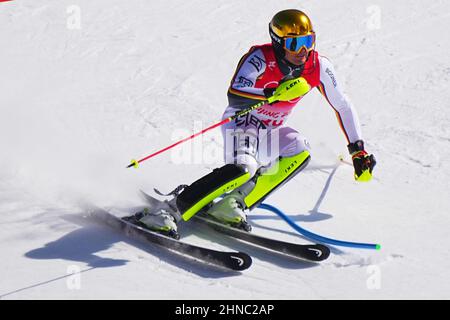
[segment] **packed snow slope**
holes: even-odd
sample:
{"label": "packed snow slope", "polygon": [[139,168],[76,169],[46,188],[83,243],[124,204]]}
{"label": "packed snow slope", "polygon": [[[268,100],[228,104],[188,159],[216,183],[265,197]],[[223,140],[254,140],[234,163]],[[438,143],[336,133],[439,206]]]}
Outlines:
{"label": "packed snow slope", "polygon": [[[407,0],[258,1],[62,0],[17,0],[0,4],[0,253],[0,299],[97,299],[321,299],[450,298],[450,181],[450,54],[450,2]],[[310,93],[299,105],[287,123],[308,137],[313,150],[310,166],[266,201],[279,207],[303,227],[323,235],[346,240],[382,243],[381,252],[334,247],[330,259],[318,265],[304,263],[240,243],[187,223],[180,226],[184,240],[212,248],[247,251],[254,259],[253,267],[243,273],[231,273],[199,264],[159,248],[138,243],[83,217],[86,201],[126,214],[143,204],[136,192],[141,188],[150,192],[154,186],[168,192],[180,183],[190,183],[222,163],[220,129],[146,162],[138,169],[124,169],[131,159],[142,157],[219,120],[227,103],[226,90],[240,57],[254,44],[269,43],[268,22],[277,11],[289,8],[303,9],[312,17],[318,37],[317,51],[331,59],[360,117],[368,152],[374,153],[378,160],[373,182],[363,184],[354,182],[351,165],[337,165],[338,154],[346,154],[346,142],[332,110],[318,92]],[[257,209],[248,216],[256,233],[299,243],[308,242],[275,215]]]}

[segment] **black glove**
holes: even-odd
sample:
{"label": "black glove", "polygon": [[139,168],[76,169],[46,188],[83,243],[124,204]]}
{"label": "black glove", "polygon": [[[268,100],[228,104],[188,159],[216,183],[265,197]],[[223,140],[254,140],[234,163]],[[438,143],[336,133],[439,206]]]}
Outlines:
{"label": "black glove", "polygon": [[364,142],[361,140],[359,140],[353,143],[352,143],[347,146],[350,154],[351,154],[355,172],[354,174],[355,180],[360,181],[370,181],[372,178],[372,171],[376,164],[376,160],[373,154],[369,155],[364,149]]}

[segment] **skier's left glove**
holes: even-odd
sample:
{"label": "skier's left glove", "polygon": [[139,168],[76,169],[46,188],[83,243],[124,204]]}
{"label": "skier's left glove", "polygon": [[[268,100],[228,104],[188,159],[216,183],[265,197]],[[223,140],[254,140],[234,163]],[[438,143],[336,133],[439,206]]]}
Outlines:
{"label": "skier's left glove", "polygon": [[268,97],[267,101],[271,104],[275,102],[282,101],[287,101],[292,100],[304,95],[310,91],[312,87],[308,83],[303,77],[296,78],[290,79],[280,83],[278,87],[274,91],[272,96]]}
{"label": "skier's left glove", "polygon": [[372,178],[372,171],[376,164],[376,160],[373,154],[369,155],[364,149],[364,143],[361,139],[355,142],[348,145],[348,149],[350,154],[351,154],[355,172],[354,174],[355,180],[362,182],[370,181]]}

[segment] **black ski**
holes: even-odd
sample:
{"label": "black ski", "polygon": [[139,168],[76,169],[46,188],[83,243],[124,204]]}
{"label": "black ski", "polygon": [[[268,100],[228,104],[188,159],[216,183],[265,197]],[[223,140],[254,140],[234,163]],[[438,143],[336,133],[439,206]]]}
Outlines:
{"label": "black ski", "polygon": [[[268,249],[294,257],[314,262],[322,261],[328,258],[330,254],[330,250],[327,246],[320,244],[296,244],[277,240],[260,236],[235,228],[228,226],[207,218],[200,212],[192,218],[193,221],[205,224],[214,229],[224,234]],[[168,201],[161,201],[141,190],[141,194],[148,203],[151,208],[163,208],[166,210],[173,210],[171,203],[174,200]]]}
{"label": "black ski", "polygon": [[264,237],[222,224],[204,216],[203,214],[198,214],[192,218],[196,222],[209,226],[215,230],[232,237],[278,252],[291,256],[305,260],[316,262],[322,261],[328,258],[330,254],[330,250],[327,246],[320,244],[296,244]]}
{"label": "black ski", "polygon": [[113,215],[104,209],[96,208],[89,214],[96,220],[106,224],[111,227],[122,232],[132,239],[154,243],[168,249],[197,259],[203,262],[233,270],[240,271],[247,269],[251,266],[252,260],[250,256],[245,253],[239,252],[227,252],[210,249],[186,243],[172,238],[143,228],[133,224]]}

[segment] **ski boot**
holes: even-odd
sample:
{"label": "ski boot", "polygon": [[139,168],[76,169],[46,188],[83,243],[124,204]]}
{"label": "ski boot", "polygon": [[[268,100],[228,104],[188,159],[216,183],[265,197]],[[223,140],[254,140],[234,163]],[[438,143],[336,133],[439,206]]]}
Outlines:
{"label": "ski boot", "polygon": [[129,217],[124,217],[123,219],[132,223],[140,226],[151,231],[157,232],[175,239],[180,239],[177,229],[177,223],[182,219],[178,211],[173,209],[173,204],[168,201],[161,201],[154,199],[154,201],[149,208],[145,208],[142,210]]}
{"label": "ski boot", "polygon": [[251,231],[251,225],[247,221],[247,214],[248,210],[244,204],[242,199],[242,195],[237,190],[226,196],[218,202],[213,204],[206,210],[206,214],[212,217],[219,222],[237,228],[242,229],[248,232]]}

